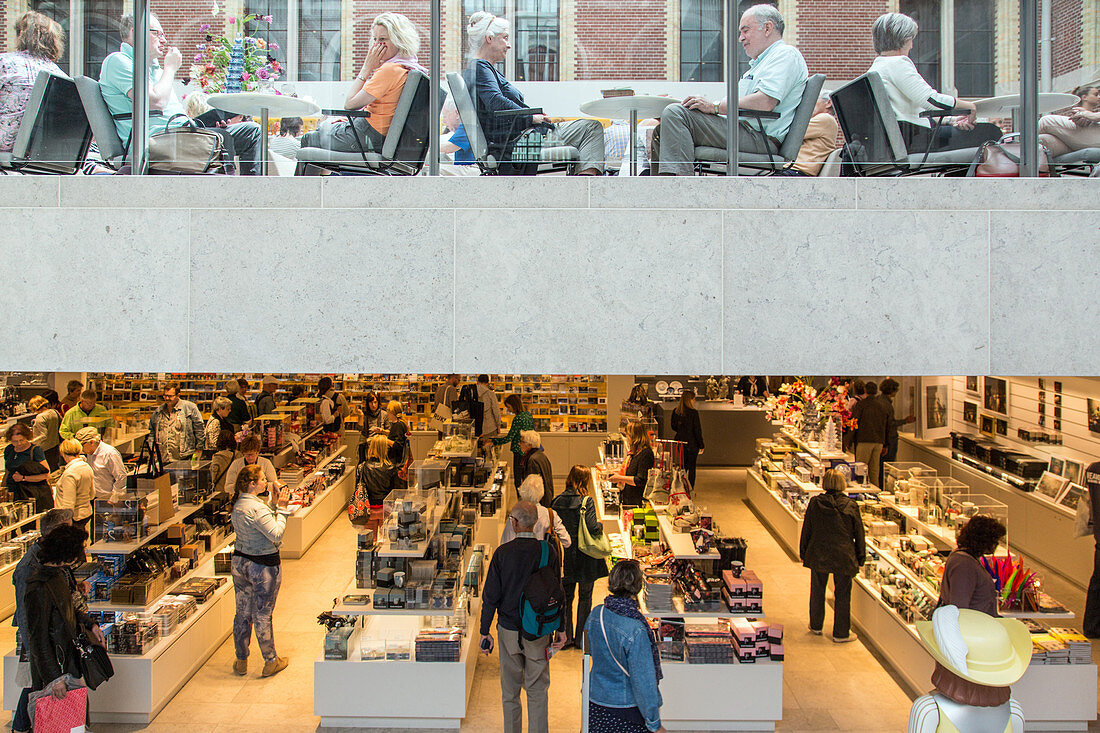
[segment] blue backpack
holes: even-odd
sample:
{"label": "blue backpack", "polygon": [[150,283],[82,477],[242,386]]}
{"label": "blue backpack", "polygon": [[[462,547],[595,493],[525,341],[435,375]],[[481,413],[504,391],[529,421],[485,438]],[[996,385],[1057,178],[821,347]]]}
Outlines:
{"label": "blue backpack", "polygon": [[564,598],[559,569],[550,565],[550,543],[545,540],[540,542],[541,554],[539,563],[524,587],[521,597],[521,632],[524,639],[533,640],[552,634],[561,627]]}

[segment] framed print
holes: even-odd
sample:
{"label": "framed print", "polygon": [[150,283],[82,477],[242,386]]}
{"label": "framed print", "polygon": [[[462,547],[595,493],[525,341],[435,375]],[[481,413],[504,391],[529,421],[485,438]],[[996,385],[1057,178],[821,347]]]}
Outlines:
{"label": "framed print", "polygon": [[1045,390],[1046,386],[1046,380],[1043,378],[1038,378],[1038,387],[1040,391]]}
{"label": "framed print", "polygon": [[983,405],[985,409],[994,412],[1007,416],[1008,394],[1007,380],[999,378],[986,376],[983,381],[984,392]]}
{"label": "framed print", "polygon": [[1058,457],[1051,457],[1049,464],[1049,471],[1057,475],[1062,476],[1064,473],[1065,460]]}
{"label": "framed print", "polygon": [[1060,419],[1055,418],[1053,422],[1053,429],[1056,431],[1061,431],[1062,427],[1062,423]]}
{"label": "framed print", "polygon": [[995,436],[995,429],[994,418],[991,416],[982,414],[981,421],[980,431],[990,437]]}
{"label": "framed print", "polygon": [[977,394],[978,392],[978,376],[965,376],[965,389],[970,392]]}
{"label": "framed print", "polygon": [[1064,462],[1064,469],[1061,475],[1072,483],[1081,483],[1083,478],[1083,466],[1081,462],[1066,459]]}
{"label": "framed print", "polygon": [[1045,470],[1040,479],[1036,488],[1036,493],[1042,495],[1054,503],[1058,499],[1069,482],[1067,479]]}
{"label": "framed print", "polygon": [[1063,382],[1055,380],[1053,384],[1054,384],[1054,391],[1057,392],[1062,392],[1062,383]]}
{"label": "framed print", "polygon": [[1059,498],[1058,503],[1071,510],[1076,511],[1078,503],[1085,493],[1085,488],[1079,484],[1073,483],[1068,484],[1061,497]]}
{"label": "framed print", "polygon": [[963,421],[972,425],[977,425],[978,421],[977,417],[978,413],[978,407],[977,403],[964,401],[962,417]]}
{"label": "framed print", "polygon": [[996,435],[1001,436],[1007,436],[1008,432],[1008,421],[1003,419],[995,419],[995,429]]}
{"label": "framed print", "polygon": [[949,382],[948,378],[930,378],[921,380],[921,404],[920,408],[922,420],[921,425],[923,438],[932,440],[946,437],[950,434],[949,417],[949,407],[950,403]]}
{"label": "framed print", "polygon": [[1087,401],[1087,418],[1089,431],[1095,433],[1100,433],[1100,400],[1096,400],[1089,398]]}

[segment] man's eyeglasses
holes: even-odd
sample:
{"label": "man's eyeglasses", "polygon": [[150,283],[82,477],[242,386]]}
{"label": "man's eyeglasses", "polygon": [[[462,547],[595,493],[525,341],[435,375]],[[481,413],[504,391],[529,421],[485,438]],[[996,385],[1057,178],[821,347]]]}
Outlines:
{"label": "man's eyeglasses", "polygon": [[149,33],[160,38],[166,38],[166,33],[162,30],[154,29],[150,29]]}

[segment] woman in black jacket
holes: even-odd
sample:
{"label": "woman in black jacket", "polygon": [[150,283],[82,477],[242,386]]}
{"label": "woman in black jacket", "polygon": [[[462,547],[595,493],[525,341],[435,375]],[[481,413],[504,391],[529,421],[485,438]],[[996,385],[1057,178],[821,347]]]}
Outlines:
{"label": "woman in black jacket", "polygon": [[703,451],[705,447],[703,439],[699,412],[695,407],[695,392],[691,389],[683,389],[679,405],[675,408],[671,417],[671,426],[674,433],[674,440],[685,443],[684,452],[684,465],[692,490],[696,485],[696,472],[698,457]]}
{"label": "woman in black jacket", "polygon": [[[567,647],[575,643],[574,630],[583,631],[592,606],[593,585],[596,580],[608,576],[607,559],[592,557],[580,551],[578,543],[580,535],[580,521],[584,520],[589,533],[594,539],[602,535],[603,527],[597,516],[595,500],[588,493],[593,480],[589,468],[579,464],[572,467],[567,477],[564,491],[554,498],[551,508],[558,514],[571,540],[571,544],[563,552],[563,587],[565,595],[565,618],[564,629]],[[575,587],[579,588],[577,599],[576,624],[573,624],[573,602]],[[577,642],[578,647],[584,646]]]}
{"label": "woman in black jacket", "polygon": [[27,620],[26,639],[33,689],[39,692],[48,686],[56,698],[62,699],[67,695],[64,681],[56,682],[66,673],[77,679],[80,675],[77,650],[73,642],[74,636],[81,630],[87,630],[96,641],[102,644],[102,636],[84,612],[77,611],[74,605],[74,586],[71,581],[71,568],[85,561],[84,545],[88,533],[76,526],[60,526],[44,536],[39,543],[39,560],[41,567],[28,579],[23,601]]}
{"label": "woman in black jacket", "polygon": [[621,506],[626,507],[643,506],[649,471],[654,467],[655,459],[647,429],[641,422],[633,421],[628,423],[626,432],[630,447],[629,457],[622,473],[613,474],[608,478],[611,482],[623,484],[621,492]]}
{"label": "woman in black jacket", "polygon": [[800,541],[800,558],[811,573],[809,631],[820,636],[824,624],[826,587],[829,575],[833,576],[835,602],[832,641],[839,643],[851,641],[856,637],[850,631],[850,607],[852,580],[865,560],[866,548],[863,525],[857,503],[843,493],[846,485],[843,475],[834,468],[825,472],[822,482],[823,494],[813,497],[807,506]]}

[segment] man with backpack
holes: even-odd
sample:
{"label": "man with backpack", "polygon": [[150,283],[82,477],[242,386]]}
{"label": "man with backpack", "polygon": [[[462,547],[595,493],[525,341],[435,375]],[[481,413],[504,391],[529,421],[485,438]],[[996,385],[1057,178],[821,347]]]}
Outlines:
{"label": "man with backpack", "polygon": [[492,654],[494,640],[489,631],[493,618],[497,614],[497,636],[500,642],[500,672],[503,712],[503,730],[507,733],[522,733],[522,709],[519,697],[521,688],[526,689],[529,733],[546,733],[548,729],[549,656],[551,646],[556,650],[564,644],[565,637],[561,627],[564,593],[561,584],[561,558],[548,541],[534,538],[533,530],[538,518],[537,505],[521,500],[513,508],[508,518],[517,533],[515,539],[501,545],[492,556],[483,590],[480,627],[482,654]]}

